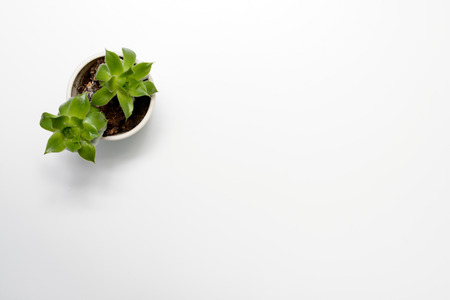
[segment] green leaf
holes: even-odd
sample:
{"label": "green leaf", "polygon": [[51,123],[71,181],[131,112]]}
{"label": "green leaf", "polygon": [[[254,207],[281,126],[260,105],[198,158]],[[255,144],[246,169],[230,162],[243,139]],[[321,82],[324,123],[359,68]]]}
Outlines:
{"label": "green leaf", "polygon": [[146,89],[145,85],[141,82],[141,84],[135,87],[134,87],[129,91],[130,95],[134,97],[149,96]]}
{"label": "green leaf", "polygon": [[56,116],[45,112],[41,115],[40,126],[44,129],[54,132],[56,129],[53,128],[52,123],[52,119],[58,117]]}
{"label": "green leaf", "polygon": [[83,128],[83,120],[76,117],[70,117],[68,124],[72,125],[74,127]]}
{"label": "green leaf", "polygon": [[133,66],[135,62],[136,56],[135,52],[127,48],[122,48],[123,56],[124,60],[123,61],[124,70],[128,70],[129,69]]}
{"label": "green leaf", "polygon": [[56,117],[51,119],[52,123],[52,127],[57,130],[62,130],[69,124],[70,120],[70,118],[66,116],[58,116]]}
{"label": "green leaf", "polygon": [[115,94],[114,92],[110,92],[106,87],[103,87],[95,93],[92,97],[91,101],[93,105],[102,106],[109,102],[114,96]]}
{"label": "green leaf", "polygon": [[63,144],[64,140],[63,134],[60,132],[56,132],[49,138],[44,155],[45,154],[53,152],[60,152],[64,150],[65,149],[65,145]]}
{"label": "green leaf", "polygon": [[96,107],[92,105],[91,104],[90,109],[88,114],[92,112],[99,112],[99,109]]}
{"label": "green leaf", "polygon": [[81,128],[74,126],[67,126],[61,131],[66,139],[80,138],[79,137],[81,132]]}
{"label": "green leaf", "polygon": [[92,124],[86,123],[84,127],[84,129],[81,133],[81,137],[86,140],[90,141],[100,136],[100,135],[97,129]]}
{"label": "green leaf", "polygon": [[157,92],[158,92],[154,84],[152,83],[154,82],[148,81],[144,81],[143,84],[145,85],[148,95],[151,95]]}
{"label": "green leaf", "polygon": [[127,81],[129,82],[130,86],[134,88],[135,87],[137,86],[141,83],[143,82],[139,80],[134,79],[136,78],[130,77],[126,79],[128,80]]}
{"label": "green leaf", "polygon": [[91,161],[95,163],[96,150],[94,145],[89,142],[85,141],[81,141],[81,147],[78,151],[79,155],[86,160]]}
{"label": "green leaf", "polygon": [[65,139],[63,143],[66,148],[70,151],[73,152],[79,150],[81,147],[81,145],[79,141],[75,138],[73,139]]}
{"label": "green leaf", "polygon": [[67,115],[68,113],[71,102],[71,99],[68,100],[61,105],[59,107],[59,115]]}
{"label": "green leaf", "polygon": [[117,76],[112,76],[105,84],[104,82],[104,87],[105,87],[111,92],[115,92],[115,91],[117,88]]}
{"label": "green leaf", "polygon": [[108,67],[110,71],[111,75],[118,75],[122,73],[123,71],[123,66],[121,60],[117,54],[113,52],[106,50],[105,60]]}
{"label": "green leaf", "polygon": [[123,90],[119,88],[118,93],[118,99],[121,107],[125,115],[126,119],[128,119],[129,118],[133,111],[133,101],[134,99]]}
{"label": "green leaf", "polygon": [[111,77],[110,71],[109,70],[106,64],[101,64],[98,68],[96,73],[95,78],[96,79],[100,81],[108,81]]}
{"label": "green leaf", "polygon": [[116,86],[118,89],[121,88],[123,89],[127,82],[127,78],[124,78],[119,76],[116,83]]}
{"label": "green leaf", "polygon": [[121,74],[120,73],[119,78],[126,78],[134,74],[134,72],[131,68]]}
{"label": "green leaf", "polygon": [[107,125],[107,120],[103,113],[101,112],[90,112],[86,117],[86,118],[83,123],[85,127],[87,123],[93,126],[96,130],[100,130],[106,127]]}
{"label": "green leaf", "polygon": [[151,69],[151,67],[153,63],[147,63],[143,62],[138,64],[133,67],[132,68],[135,74],[134,73],[133,77],[138,80],[143,78],[147,76],[149,73]]}
{"label": "green leaf", "polygon": [[84,93],[71,98],[60,106],[59,109],[59,113],[60,115],[64,115],[73,116],[82,119],[85,117],[89,110],[90,106],[89,100],[86,93]]}

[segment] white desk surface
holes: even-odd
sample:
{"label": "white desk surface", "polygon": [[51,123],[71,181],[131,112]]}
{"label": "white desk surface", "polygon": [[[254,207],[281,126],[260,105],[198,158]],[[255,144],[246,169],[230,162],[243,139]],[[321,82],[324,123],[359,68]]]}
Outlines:
{"label": "white desk surface", "polygon": [[[7,1],[0,11],[1,102],[0,215],[0,300],[53,300],[106,299],[205,300],[392,299],[450,299],[450,200],[450,1],[347,1],[249,0],[205,1],[43,1]],[[70,153],[42,155],[50,134],[39,127],[39,117],[44,110],[53,114],[65,99],[66,84],[74,68],[85,58],[106,48],[114,51],[124,46],[134,50],[141,61],[156,61],[151,72],[159,91],[154,112],[145,130],[125,141],[100,143],[95,166]]]}

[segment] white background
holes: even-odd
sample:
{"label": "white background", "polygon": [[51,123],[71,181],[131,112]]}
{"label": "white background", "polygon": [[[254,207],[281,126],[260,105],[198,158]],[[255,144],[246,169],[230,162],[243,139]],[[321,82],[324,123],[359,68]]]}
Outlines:
{"label": "white background", "polygon": [[[8,1],[0,11],[1,102],[0,215],[0,300],[153,299],[194,300],[239,299],[367,299],[450,299],[450,186],[450,91],[450,2],[442,0],[404,1],[303,1],[273,0],[181,1]],[[151,75],[160,91],[150,123],[138,135],[121,142],[102,142],[97,148],[97,164],[88,163],[72,153],[42,155],[50,133],[38,127],[41,112],[55,113],[65,98],[66,85],[73,70],[85,58],[106,48],[114,51],[123,47],[133,49],[141,61],[155,61]]]}

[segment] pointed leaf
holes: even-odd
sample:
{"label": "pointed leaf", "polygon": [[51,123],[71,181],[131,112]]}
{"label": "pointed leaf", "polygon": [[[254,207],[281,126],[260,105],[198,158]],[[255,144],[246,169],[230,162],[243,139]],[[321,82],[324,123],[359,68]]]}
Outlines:
{"label": "pointed leaf", "polygon": [[120,76],[119,74],[119,78],[126,78],[134,74],[133,68],[132,70],[131,68],[129,69],[121,74]]}
{"label": "pointed leaf", "polygon": [[81,148],[81,145],[79,141],[75,138],[73,139],[65,139],[63,143],[66,148],[70,151],[72,152],[76,151]]}
{"label": "pointed leaf", "polygon": [[132,114],[133,110],[133,103],[134,99],[123,90],[119,88],[118,93],[118,99],[121,107],[125,115],[126,119]]}
{"label": "pointed leaf", "polygon": [[117,88],[117,76],[112,76],[108,81],[104,83],[104,87],[105,87],[111,92],[115,92],[115,91]]}
{"label": "pointed leaf", "polygon": [[86,117],[86,118],[83,123],[85,127],[87,123],[93,126],[96,130],[100,130],[106,127],[107,125],[107,120],[103,113],[101,112],[90,112]]}
{"label": "pointed leaf", "polygon": [[93,145],[89,142],[85,141],[81,141],[81,147],[78,151],[79,155],[86,160],[91,161],[95,163],[96,150],[94,145]]}
{"label": "pointed leaf", "polygon": [[151,69],[151,67],[153,63],[147,63],[143,62],[138,64],[133,67],[132,68],[135,74],[134,73],[133,77],[138,80],[143,78],[147,76],[149,73]]}
{"label": "pointed leaf", "polygon": [[135,86],[130,89],[129,94],[134,97],[149,96],[147,92],[147,90],[143,82],[139,82],[139,84]]}
{"label": "pointed leaf", "polygon": [[122,73],[123,71],[123,66],[121,60],[117,54],[113,52],[106,50],[105,60],[108,67],[110,71],[111,75],[118,75]]}
{"label": "pointed leaf", "polygon": [[52,123],[52,119],[58,117],[56,116],[45,112],[41,115],[40,126],[44,129],[54,132],[56,129],[53,128]]}
{"label": "pointed leaf", "polygon": [[49,138],[44,155],[45,154],[53,152],[60,152],[64,150],[65,149],[65,145],[63,144],[64,140],[63,134],[60,132],[56,132]]}
{"label": "pointed leaf", "polygon": [[115,93],[109,91],[106,87],[103,87],[95,93],[92,97],[91,101],[93,105],[102,106],[109,102],[113,97],[114,97]]}
{"label": "pointed leaf", "polygon": [[145,81],[143,82],[146,88],[148,95],[151,95],[157,92],[158,92],[154,84],[152,83],[154,82],[149,81]]}
{"label": "pointed leaf", "polygon": [[131,50],[126,48],[122,48],[123,56],[124,60],[123,61],[124,70],[128,70],[129,69],[133,66],[135,62],[136,56],[135,52]]}
{"label": "pointed leaf", "polygon": [[98,67],[97,72],[95,76],[95,79],[101,81],[108,81],[111,77],[111,76],[110,72],[106,64],[102,64]]}
{"label": "pointed leaf", "polygon": [[144,85],[137,87],[136,89],[132,90],[129,91],[130,95],[134,97],[138,97],[149,96],[147,93],[147,90],[146,90]]}
{"label": "pointed leaf", "polygon": [[71,98],[59,107],[59,111],[60,115],[65,115],[77,117],[77,118],[84,119],[84,118],[88,112],[90,107],[89,100],[86,93],[84,93]]}

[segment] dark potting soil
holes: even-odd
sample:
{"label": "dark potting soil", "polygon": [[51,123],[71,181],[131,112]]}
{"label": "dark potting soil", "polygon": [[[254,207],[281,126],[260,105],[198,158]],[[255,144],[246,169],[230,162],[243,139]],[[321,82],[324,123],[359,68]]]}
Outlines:
{"label": "dark potting soil", "polygon": [[[125,116],[121,108],[117,98],[115,95],[106,105],[98,107],[105,115],[108,121],[107,127],[103,135],[104,137],[122,133],[129,131],[138,125],[142,120],[146,114],[149,107],[151,99],[147,96],[141,97],[136,97],[134,103],[134,107],[132,115],[125,121]],[[104,58],[98,58],[92,66],[84,75],[80,85],[77,89],[78,93],[83,93],[87,92],[90,100],[94,93],[101,88],[99,81],[95,80],[95,75],[100,64],[105,62]]]}

